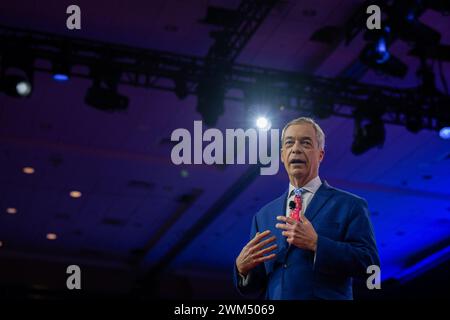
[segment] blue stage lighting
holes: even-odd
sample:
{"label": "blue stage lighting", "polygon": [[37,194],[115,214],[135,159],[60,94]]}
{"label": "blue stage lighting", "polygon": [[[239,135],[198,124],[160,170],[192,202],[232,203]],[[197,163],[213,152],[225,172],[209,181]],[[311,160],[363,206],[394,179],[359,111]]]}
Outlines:
{"label": "blue stage lighting", "polygon": [[443,127],[439,132],[439,136],[443,139],[447,140],[450,139],[450,127]]}
{"label": "blue stage lighting", "polygon": [[58,74],[54,74],[53,77],[54,80],[60,82],[64,82],[69,80],[69,76],[67,74],[57,73]]}

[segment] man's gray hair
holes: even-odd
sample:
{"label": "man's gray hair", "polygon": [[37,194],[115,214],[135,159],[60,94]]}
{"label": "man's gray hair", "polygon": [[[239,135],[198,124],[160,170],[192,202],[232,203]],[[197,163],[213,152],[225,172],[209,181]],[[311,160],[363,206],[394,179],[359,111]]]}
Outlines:
{"label": "man's gray hair", "polygon": [[291,125],[308,123],[312,125],[314,127],[316,134],[316,138],[318,142],[318,147],[323,150],[324,150],[325,146],[325,135],[323,131],[319,125],[311,118],[307,117],[300,117],[293,120],[292,120],[285,125],[282,131],[281,142],[283,146],[284,137],[286,129]]}

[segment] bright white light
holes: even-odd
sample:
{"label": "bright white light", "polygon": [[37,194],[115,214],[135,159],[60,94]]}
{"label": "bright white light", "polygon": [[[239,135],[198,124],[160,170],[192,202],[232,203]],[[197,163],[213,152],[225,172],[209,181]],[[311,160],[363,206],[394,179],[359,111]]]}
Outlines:
{"label": "bright white light", "polygon": [[442,139],[450,139],[450,127],[444,127],[440,130],[439,134]]}
{"label": "bright white light", "polygon": [[31,85],[29,82],[25,81],[19,81],[16,86],[16,89],[17,93],[21,96],[28,96],[31,92]]}
{"label": "bright white light", "polygon": [[259,117],[258,119],[257,117],[256,124],[257,128],[263,130],[269,130],[271,127],[271,123],[267,118],[263,117]]}

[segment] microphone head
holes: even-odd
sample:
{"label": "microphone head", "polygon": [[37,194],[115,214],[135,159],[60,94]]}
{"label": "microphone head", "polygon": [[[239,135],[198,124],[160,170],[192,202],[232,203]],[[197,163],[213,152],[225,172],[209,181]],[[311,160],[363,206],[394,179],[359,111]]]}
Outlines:
{"label": "microphone head", "polygon": [[289,209],[293,210],[294,208],[295,210],[295,202],[291,200],[289,203]]}

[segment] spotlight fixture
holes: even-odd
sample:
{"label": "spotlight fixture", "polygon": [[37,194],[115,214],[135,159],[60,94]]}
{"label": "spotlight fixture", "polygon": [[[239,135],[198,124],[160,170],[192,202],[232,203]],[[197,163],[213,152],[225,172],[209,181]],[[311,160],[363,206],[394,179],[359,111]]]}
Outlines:
{"label": "spotlight fixture", "polygon": [[446,98],[442,99],[440,104],[436,105],[437,130],[439,131],[439,136],[443,139],[450,139],[450,114],[448,111],[450,102],[450,98],[444,99]]}
{"label": "spotlight fixture", "polygon": [[374,31],[366,31],[363,38],[368,42],[360,54],[359,60],[368,67],[379,72],[392,76],[402,78],[406,75],[408,69],[407,65],[391,54],[389,50],[389,46],[393,40],[392,28],[390,25],[386,25],[383,29]]}
{"label": "spotlight fixture", "polygon": [[360,59],[362,63],[373,69],[385,74],[399,78],[403,78],[407,73],[408,69],[407,65],[391,54],[388,49],[386,38],[381,37],[374,42],[367,45],[364,49],[360,55]]}
{"label": "spotlight fixture", "polygon": [[17,53],[6,51],[1,58],[1,68],[0,79],[1,89],[8,95],[15,97],[28,97],[32,94],[33,60],[31,57],[20,51]]}
{"label": "spotlight fixture", "polygon": [[450,139],[450,127],[445,127],[441,128],[439,132],[439,136],[443,139],[448,140]]}
{"label": "spotlight fixture", "polygon": [[70,78],[70,68],[67,62],[61,61],[54,61],[53,64],[52,69],[53,79],[58,82],[64,82],[69,80]]}
{"label": "spotlight fixture", "polygon": [[2,86],[1,84],[2,89],[7,95],[15,97],[27,97],[31,95],[32,89],[32,85],[29,80],[25,77],[16,75],[5,75],[2,79]]}
{"label": "spotlight fixture", "polygon": [[10,207],[6,209],[6,212],[11,215],[17,214],[17,209],[13,207]]}
{"label": "spotlight fixture", "polygon": [[57,234],[53,233],[47,233],[46,237],[47,239],[52,241],[57,239],[58,238]]}
{"label": "spotlight fixture", "polygon": [[187,84],[187,80],[184,74],[184,71],[180,71],[180,72],[174,79],[175,86],[174,90],[177,97],[181,100],[185,99],[189,94],[189,92]]}
{"label": "spotlight fixture", "polygon": [[82,193],[79,191],[73,190],[75,191],[70,191],[69,195],[71,196],[69,197],[76,198],[74,199],[79,198],[82,196]]}
{"label": "spotlight fixture", "polygon": [[421,130],[423,129],[423,123],[422,116],[421,114],[413,113],[408,113],[406,116],[406,123],[405,125],[407,129],[408,130],[413,133],[417,133]]}
{"label": "spotlight fixture", "polygon": [[30,175],[35,173],[35,169],[32,167],[26,166],[28,167],[23,167],[22,170],[23,173],[28,174]]}
{"label": "spotlight fixture", "polygon": [[216,77],[207,78],[203,79],[198,85],[197,90],[197,106],[196,110],[200,113],[206,125],[211,127],[215,125],[220,115],[224,114],[224,105],[225,87],[222,80],[220,76],[214,76]]}
{"label": "spotlight fixture", "polygon": [[120,79],[120,73],[113,70],[108,70],[105,68],[93,68],[91,72],[93,79],[93,85],[89,88],[85,97],[85,103],[99,110],[110,112],[127,110],[129,101],[128,97],[122,95],[117,92],[118,83]]}
{"label": "spotlight fixture", "polygon": [[385,138],[385,130],[383,122],[380,118],[371,119],[366,122],[359,118],[355,118],[354,139],[351,148],[352,153],[356,155],[360,155],[364,153],[370,149],[377,146],[380,147],[383,145]]}
{"label": "spotlight fixture", "polygon": [[261,130],[266,131],[270,129],[272,124],[271,125],[271,121],[267,118],[263,116],[257,118],[255,124],[256,122],[256,127]]}
{"label": "spotlight fixture", "polygon": [[421,86],[420,84],[419,91],[426,97],[431,97],[437,94],[438,90],[436,88],[435,79],[435,75],[432,69],[432,67],[427,64],[426,61],[425,57],[421,56],[420,59],[421,62],[419,67],[416,73],[417,76],[420,80]]}

